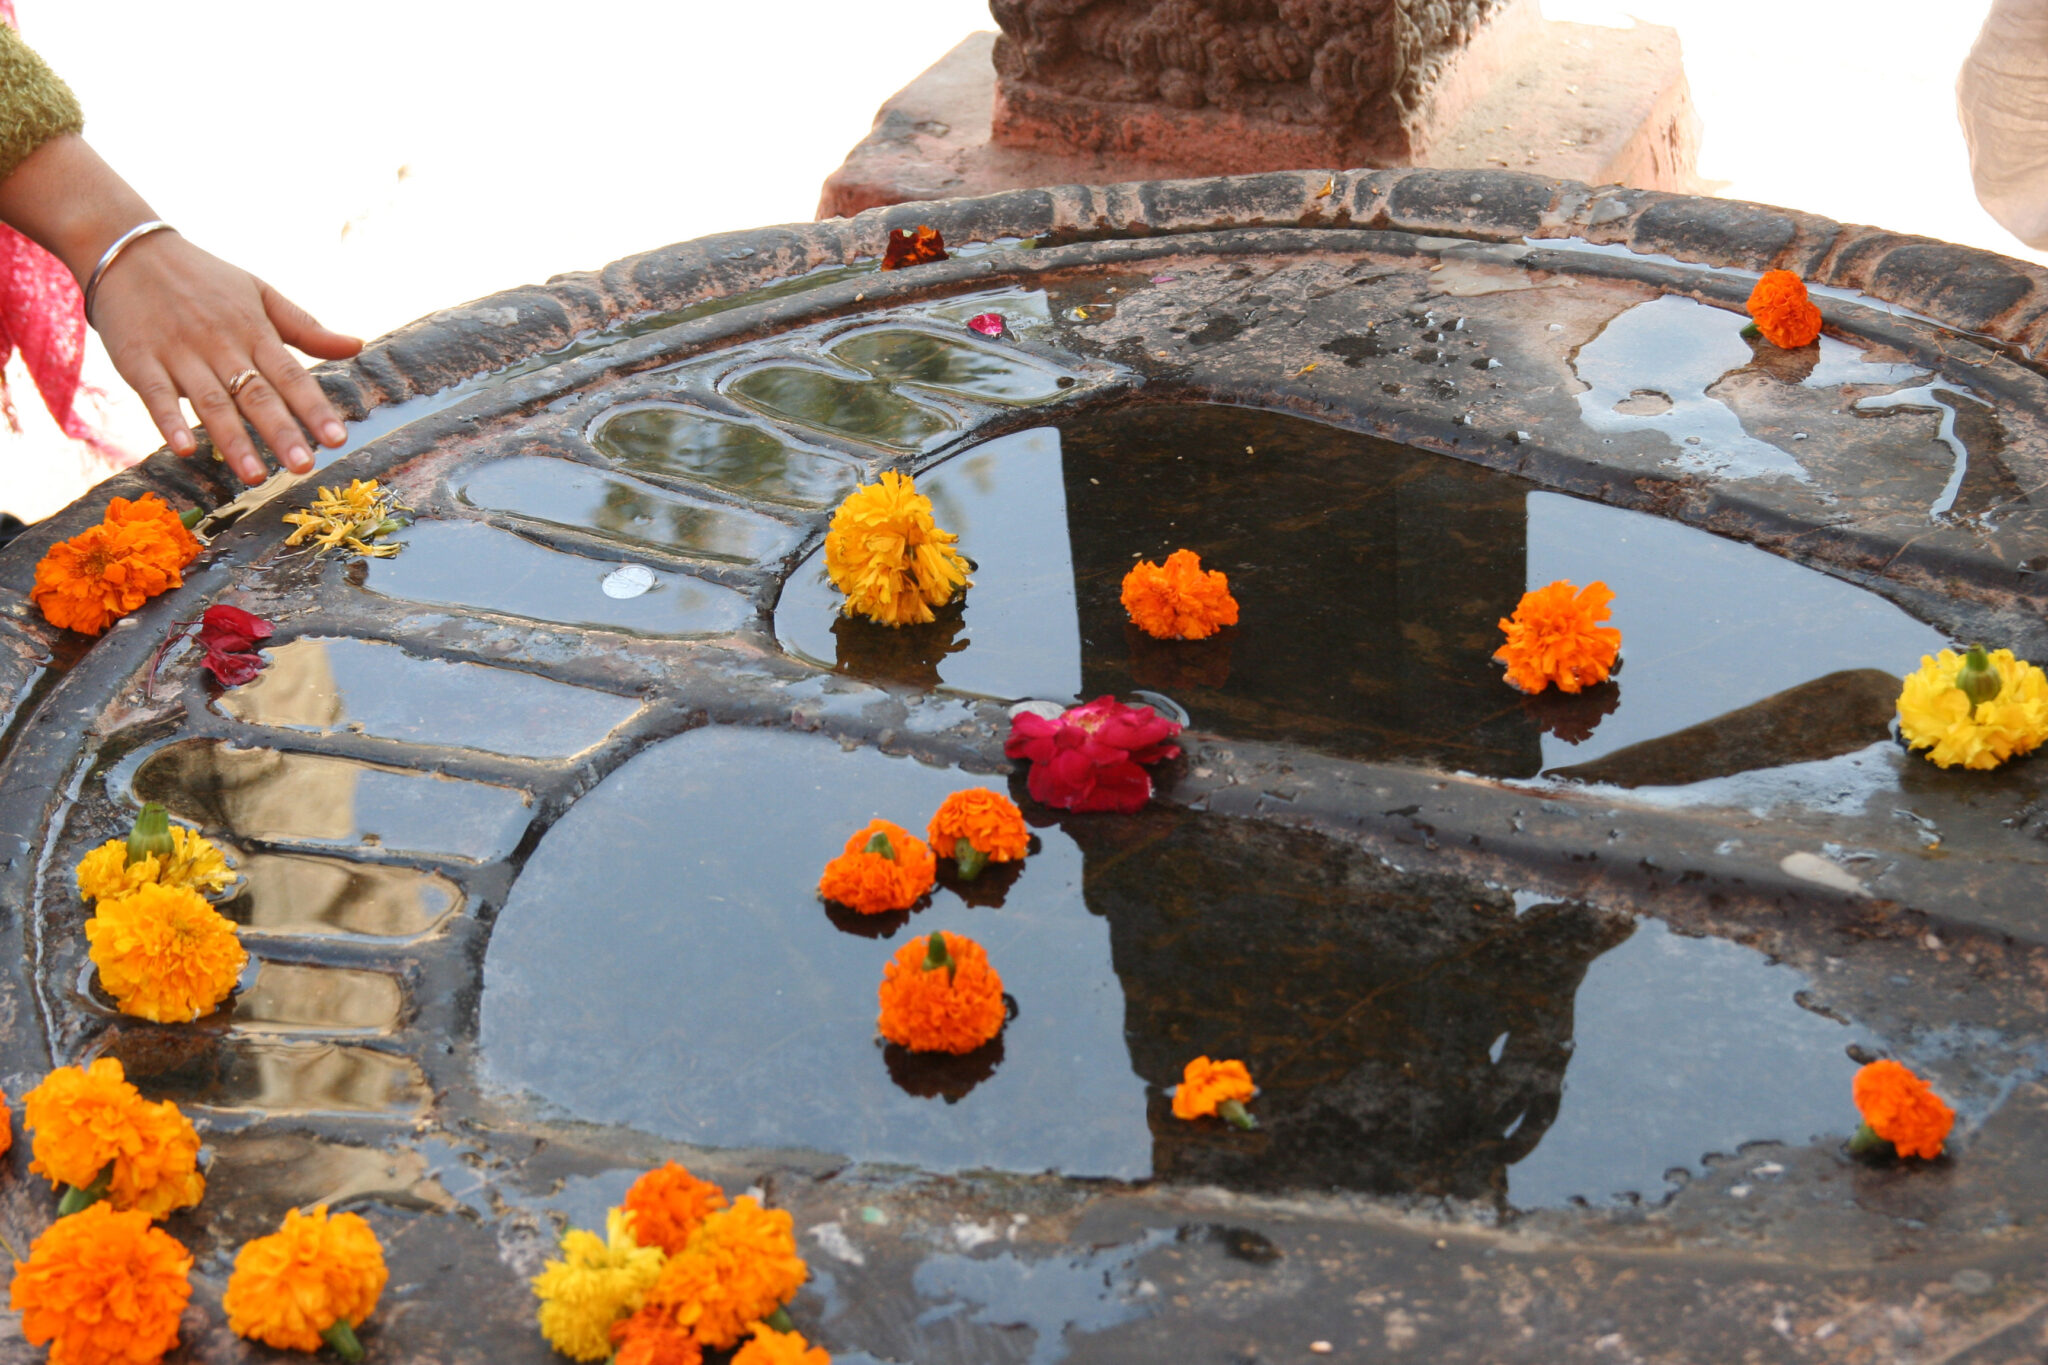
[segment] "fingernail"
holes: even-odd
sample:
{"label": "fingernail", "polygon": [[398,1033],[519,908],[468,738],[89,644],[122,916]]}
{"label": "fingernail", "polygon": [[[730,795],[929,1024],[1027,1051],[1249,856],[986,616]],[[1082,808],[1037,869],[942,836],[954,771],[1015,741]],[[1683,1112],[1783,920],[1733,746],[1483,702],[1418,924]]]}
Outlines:
{"label": "fingernail", "polygon": [[322,425],[321,432],[324,442],[330,446],[338,447],[345,443],[347,434],[344,425],[338,421],[331,420]]}
{"label": "fingernail", "polygon": [[304,473],[310,471],[313,467],[312,457],[307,448],[301,445],[294,444],[285,451],[284,459],[286,464],[294,473]]}
{"label": "fingernail", "polygon": [[266,476],[261,460],[252,456],[244,459],[240,465],[240,476],[245,483],[252,486],[262,482]]}
{"label": "fingernail", "polygon": [[180,429],[173,432],[170,438],[170,443],[174,452],[182,456],[188,456],[196,452],[196,441],[189,430]]}

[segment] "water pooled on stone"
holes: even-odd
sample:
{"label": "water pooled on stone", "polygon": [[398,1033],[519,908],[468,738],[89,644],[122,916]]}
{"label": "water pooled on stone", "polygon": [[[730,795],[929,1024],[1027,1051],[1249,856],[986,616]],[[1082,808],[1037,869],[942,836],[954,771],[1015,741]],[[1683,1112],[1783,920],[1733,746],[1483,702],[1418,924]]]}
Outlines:
{"label": "water pooled on stone", "polygon": [[225,713],[253,724],[322,733],[350,731],[414,743],[448,745],[524,757],[565,758],[592,748],[642,709],[639,702],[505,668],[421,658],[392,645],[349,638],[305,637],[264,651],[268,666],[253,682],[223,692],[217,704]]}
{"label": "water pooled on stone", "polygon": [[883,381],[844,375],[805,366],[770,365],[748,371],[728,383],[730,395],[765,415],[813,429],[906,452],[922,451],[936,445],[957,430],[956,422],[940,410],[905,396]]}
{"label": "water pooled on stone", "polygon": [[[935,1170],[974,1168],[1176,1180],[1261,1190],[1346,1188],[1506,1201],[1515,1169],[1553,1172],[1513,1196],[1532,1205],[1606,1196],[1735,1141],[1805,1141],[1842,1102],[1845,1029],[1791,1003],[1806,979],[1726,942],[1675,939],[1592,907],[1530,902],[1446,875],[1404,873],[1320,835],[1157,805],[1130,817],[1073,816],[1037,826],[1038,851],[1021,867],[964,891],[945,883],[915,913],[862,917],[820,903],[815,878],[849,833],[877,813],[917,831],[948,791],[993,781],[797,734],[710,727],[647,749],[580,801],[540,843],[501,913],[485,962],[479,1039],[486,1083],[553,1114],[710,1146],[808,1148]],[[916,1058],[875,1040],[876,984],[892,952],[939,927],[978,939],[1019,1007],[997,1044],[964,1058]],[[1169,1092],[1196,1053],[1244,1058],[1260,1084],[1258,1137],[1171,1117]],[[1582,1063],[1574,1020],[1623,1018],[1672,1091],[1716,1095],[1711,1111],[1651,1102],[1636,1116],[1617,1103],[1604,1051]],[[1777,1077],[1750,1097],[1714,1079],[1729,1066],[1726,1046],[1694,1046],[1734,1010],[1791,1039]],[[1649,966],[1682,975],[1693,961],[1718,992],[1641,990],[1638,941],[1661,953]],[[600,884],[613,907],[603,934],[592,934],[582,908]]]}
{"label": "water pooled on stone", "polygon": [[380,766],[339,757],[236,747],[217,740],[188,740],[168,745],[142,762],[132,781],[137,800],[161,802],[170,812],[236,844],[251,840],[346,846],[373,844],[390,851],[445,855],[485,862],[509,854],[532,818],[530,797],[512,788]]}
{"label": "water pooled on stone", "polygon": [[[896,630],[842,617],[818,555],[798,567],[776,609],[777,637],[788,652],[860,678],[1015,699],[1163,693],[1187,708],[1198,728],[1227,736],[1295,743],[1350,757],[1405,760],[1493,775],[1527,777],[1687,729],[1849,669],[1905,673],[1942,638],[1884,599],[1789,561],[1667,520],[1544,492],[1514,476],[1277,414],[1214,406],[1140,404],[1078,411],[1060,423],[991,440],[933,467],[918,482],[977,569],[965,601],[928,626]],[[1624,642],[1619,680],[1577,695],[1525,698],[1508,686],[1492,657],[1521,593],[1558,579],[1609,584]],[[1131,624],[1120,600],[1122,578],[1139,556],[1157,562],[1183,546],[1229,576],[1242,619],[1206,641],[1154,641]],[[1748,753],[1754,768],[1820,759],[1885,739],[1887,719],[1862,707],[1863,732],[1780,727]],[[1658,777],[1677,784],[1718,774],[1667,756]]]}
{"label": "water pooled on stone", "polygon": [[589,532],[609,540],[678,554],[753,565],[773,559],[794,547],[799,533],[787,524],[750,512],[690,500],[623,476],[605,474],[572,461],[536,456],[513,456],[474,465],[453,481],[458,496],[470,505],[535,521]]}
{"label": "water pooled on stone", "polygon": [[844,462],[797,447],[784,438],[753,424],[684,407],[651,405],[630,408],[603,418],[592,432],[592,444],[617,465],[647,478],[683,484],[705,483],[740,494],[806,506],[826,506],[837,502],[857,482],[857,471]]}
{"label": "water pooled on stone", "polygon": [[968,396],[1008,404],[1027,404],[1045,401],[1061,395],[1060,372],[1022,357],[968,342],[904,328],[881,328],[856,332],[832,344],[828,352],[834,359],[884,379],[957,392]]}
{"label": "water pooled on stone", "polygon": [[232,1004],[231,1025],[241,1032],[379,1034],[395,1028],[404,1005],[404,994],[395,975],[337,967],[263,961],[251,986],[236,995]]}
{"label": "water pooled on stone", "polygon": [[602,590],[605,577],[619,567],[617,561],[593,559],[552,550],[510,532],[479,523],[422,520],[394,536],[405,549],[395,558],[366,561],[364,586],[372,592],[409,601],[650,635],[722,634],[740,628],[754,615],[748,598],[730,588],[680,573],[659,573],[653,590],[631,599],[612,598]]}
{"label": "water pooled on stone", "polygon": [[383,939],[409,939],[433,930],[463,905],[463,896],[448,879],[415,869],[296,854],[256,853],[236,857],[242,880],[232,897],[221,906],[224,913],[251,930],[269,934],[300,936],[351,935]]}

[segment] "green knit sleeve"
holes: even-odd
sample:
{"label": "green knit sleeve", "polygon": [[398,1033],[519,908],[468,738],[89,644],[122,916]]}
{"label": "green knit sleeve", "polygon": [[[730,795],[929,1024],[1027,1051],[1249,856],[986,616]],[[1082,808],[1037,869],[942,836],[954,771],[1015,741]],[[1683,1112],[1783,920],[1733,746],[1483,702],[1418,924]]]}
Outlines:
{"label": "green knit sleeve", "polygon": [[49,139],[83,130],[83,113],[74,94],[10,27],[0,22],[0,180],[4,180],[28,156]]}

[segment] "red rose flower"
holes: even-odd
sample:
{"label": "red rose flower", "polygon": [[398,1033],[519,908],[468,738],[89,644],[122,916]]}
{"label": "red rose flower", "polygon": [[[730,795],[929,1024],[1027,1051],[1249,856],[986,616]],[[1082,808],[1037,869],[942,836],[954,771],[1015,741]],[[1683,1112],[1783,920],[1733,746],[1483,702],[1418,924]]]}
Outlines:
{"label": "red rose flower", "polygon": [[1105,810],[1131,812],[1141,809],[1152,793],[1151,779],[1144,766],[1178,756],[1180,749],[1169,742],[1181,728],[1147,707],[1125,706],[1106,696],[1067,711],[1055,720],[1029,713],[1015,716],[1005,755],[1032,761],[1028,785],[1031,796],[1044,805],[1075,811]]}

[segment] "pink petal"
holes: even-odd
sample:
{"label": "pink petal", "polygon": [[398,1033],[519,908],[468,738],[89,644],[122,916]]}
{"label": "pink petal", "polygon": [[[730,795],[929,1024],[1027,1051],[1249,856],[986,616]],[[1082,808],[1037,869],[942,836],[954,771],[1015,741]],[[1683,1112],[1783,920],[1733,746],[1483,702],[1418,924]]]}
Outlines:
{"label": "pink petal", "polygon": [[1005,329],[1005,321],[1001,313],[989,312],[970,318],[966,324],[971,330],[988,337],[1000,337]]}

